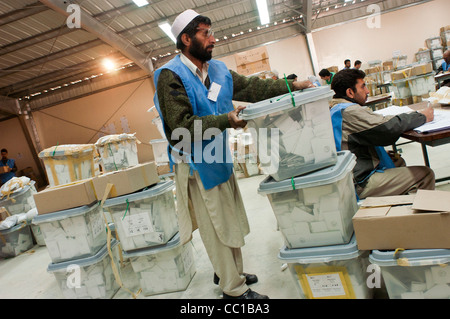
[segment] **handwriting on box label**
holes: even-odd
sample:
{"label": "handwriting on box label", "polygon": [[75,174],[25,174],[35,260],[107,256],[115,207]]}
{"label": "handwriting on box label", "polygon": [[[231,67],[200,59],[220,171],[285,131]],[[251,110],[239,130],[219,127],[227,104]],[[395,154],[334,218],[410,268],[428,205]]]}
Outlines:
{"label": "handwriting on box label", "polygon": [[342,296],[346,294],[345,289],[340,277],[339,273],[328,273],[330,274],[312,275],[306,275],[307,280],[314,298],[328,297],[335,296]]}
{"label": "handwriting on box label", "polygon": [[150,233],[154,231],[152,223],[147,213],[140,213],[142,214],[137,214],[125,216],[122,222],[124,227],[125,232],[127,237],[130,237]]}
{"label": "handwriting on box label", "polygon": [[95,238],[100,234],[105,231],[105,223],[103,218],[100,214],[96,214],[91,221],[91,227],[93,235],[93,238]]}

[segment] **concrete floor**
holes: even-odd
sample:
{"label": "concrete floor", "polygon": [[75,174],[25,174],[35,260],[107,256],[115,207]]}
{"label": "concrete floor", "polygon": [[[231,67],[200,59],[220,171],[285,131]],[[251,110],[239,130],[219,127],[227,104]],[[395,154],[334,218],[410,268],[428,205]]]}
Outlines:
{"label": "concrete floor", "polygon": [[[257,189],[264,176],[259,175],[248,178],[240,178],[239,183],[250,224],[251,232],[246,238],[246,244],[243,248],[244,268],[246,272],[258,274],[259,282],[251,286],[252,289],[273,299],[295,299],[300,297],[289,270],[282,270],[283,262],[278,259],[278,253],[283,244],[282,235],[277,229],[277,223],[267,197],[258,194]],[[63,298],[53,274],[48,273],[46,269],[51,260],[45,246],[36,246],[30,250],[13,258],[0,260],[0,299],[58,299]],[[147,297],[140,293],[137,299],[214,299],[221,298],[222,294],[221,289],[212,283],[213,271],[202,242],[196,230],[192,241],[197,271],[188,287],[185,291],[170,293]],[[437,178],[450,176],[450,167],[448,155],[450,151],[450,145],[445,145],[433,148],[428,148],[431,165],[435,172]],[[420,144],[415,143],[399,146],[408,165],[424,165]],[[137,280],[131,269],[130,263],[126,262],[122,272],[122,278],[126,287],[135,293],[138,289]],[[131,295],[125,289],[120,289],[113,298],[118,299],[130,299]],[[442,182],[436,188],[450,191],[450,183]],[[399,143],[406,142],[400,138]]]}

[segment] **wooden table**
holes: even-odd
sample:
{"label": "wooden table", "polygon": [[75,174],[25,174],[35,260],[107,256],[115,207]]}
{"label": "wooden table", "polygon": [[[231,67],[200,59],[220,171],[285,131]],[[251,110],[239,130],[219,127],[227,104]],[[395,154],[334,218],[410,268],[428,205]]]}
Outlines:
{"label": "wooden table", "polygon": [[445,81],[446,80],[450,79],[450,72],[445,72],[447,73],[443,73],[436,75],[435,76],[435,80],[436,80],[438,84],[438,88],[442,87],[441,86],[441,82]]}
{"label": "wooden table", "polygon": [[[424,160],[426,166],[430,167],[430,164],[427,150],[427,146],[433,147],[445,144],[450,143],[450,128],[434,132],[420,133],[416,132],[413,130],[405,132],[400,136],[403,138],[420,143],[422,147],[423,156]],[[427,102],[421,102],[416,104],[411,105],[407,106],[414,110],[419,110],[427,107]],[[450,176],[445,178],[437,179],[436,182],[438,182],[450,179]],[[440,106],[435,106],[434,109],[441,108]]]}
{"label": "wooden table", "polygon": [[375,105],[381,103],[387,102],[391,100],[391,95],[389,94],[381,94],[383,95],[372,96],[368,97],[367,102],[366,100],[365,106],[371,107],[374,112],[375,110]]}

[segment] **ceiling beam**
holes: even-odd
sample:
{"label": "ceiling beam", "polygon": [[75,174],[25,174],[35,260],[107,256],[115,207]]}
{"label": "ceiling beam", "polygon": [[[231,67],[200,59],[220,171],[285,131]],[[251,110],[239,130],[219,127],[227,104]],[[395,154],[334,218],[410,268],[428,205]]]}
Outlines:
{"label": "ceiling beam", "polygon": [[[141,51],[139,49],[135,48],[133,44],[125,38],[116,33],[107,26],[100,22],[81,8],[80,13],[80,23],[82,28],[89,32],[119,51],[135,63],[142,69],[150,74],[154,72],[152,61],[148,59],[146,55]],[[68,17],[71,13],[66,11],[67,7],[65,1],[51,0],[39,0],[44,4],[63,15]]]}
{"label": "ceiling beam", "polygon": [[20,9],[15,10],[7,13],[0,16],[0,26],[2,26],[16,21],[42,12],[48,10],[48,7],[45,6],[38,2],[32,4],[30,4]]}

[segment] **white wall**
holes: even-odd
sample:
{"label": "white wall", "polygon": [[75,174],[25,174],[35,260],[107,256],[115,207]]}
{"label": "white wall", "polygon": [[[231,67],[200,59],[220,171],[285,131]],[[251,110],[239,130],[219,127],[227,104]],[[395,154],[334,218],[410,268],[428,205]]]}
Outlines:
{"label": "white wall", "polygon": [[440,28],[450,24],[450,0],[436,0],[419,5],[413,6],[381,15],[379,28],[369,28],[367,19],[344,24],[312,33],[316,48],[320,69],[335,65],[343,69],[344,59],[349,58],[353,63],[356,59],[363,61],[363,70],[367,61],[376,60],[386,61],[393,58],[393,52],[399,50],[402,54],[408,56],[408,64],[414,62],[415,54],[419,48],[426,47],[425,42],[427,38],[435,37],[440,35]]}

